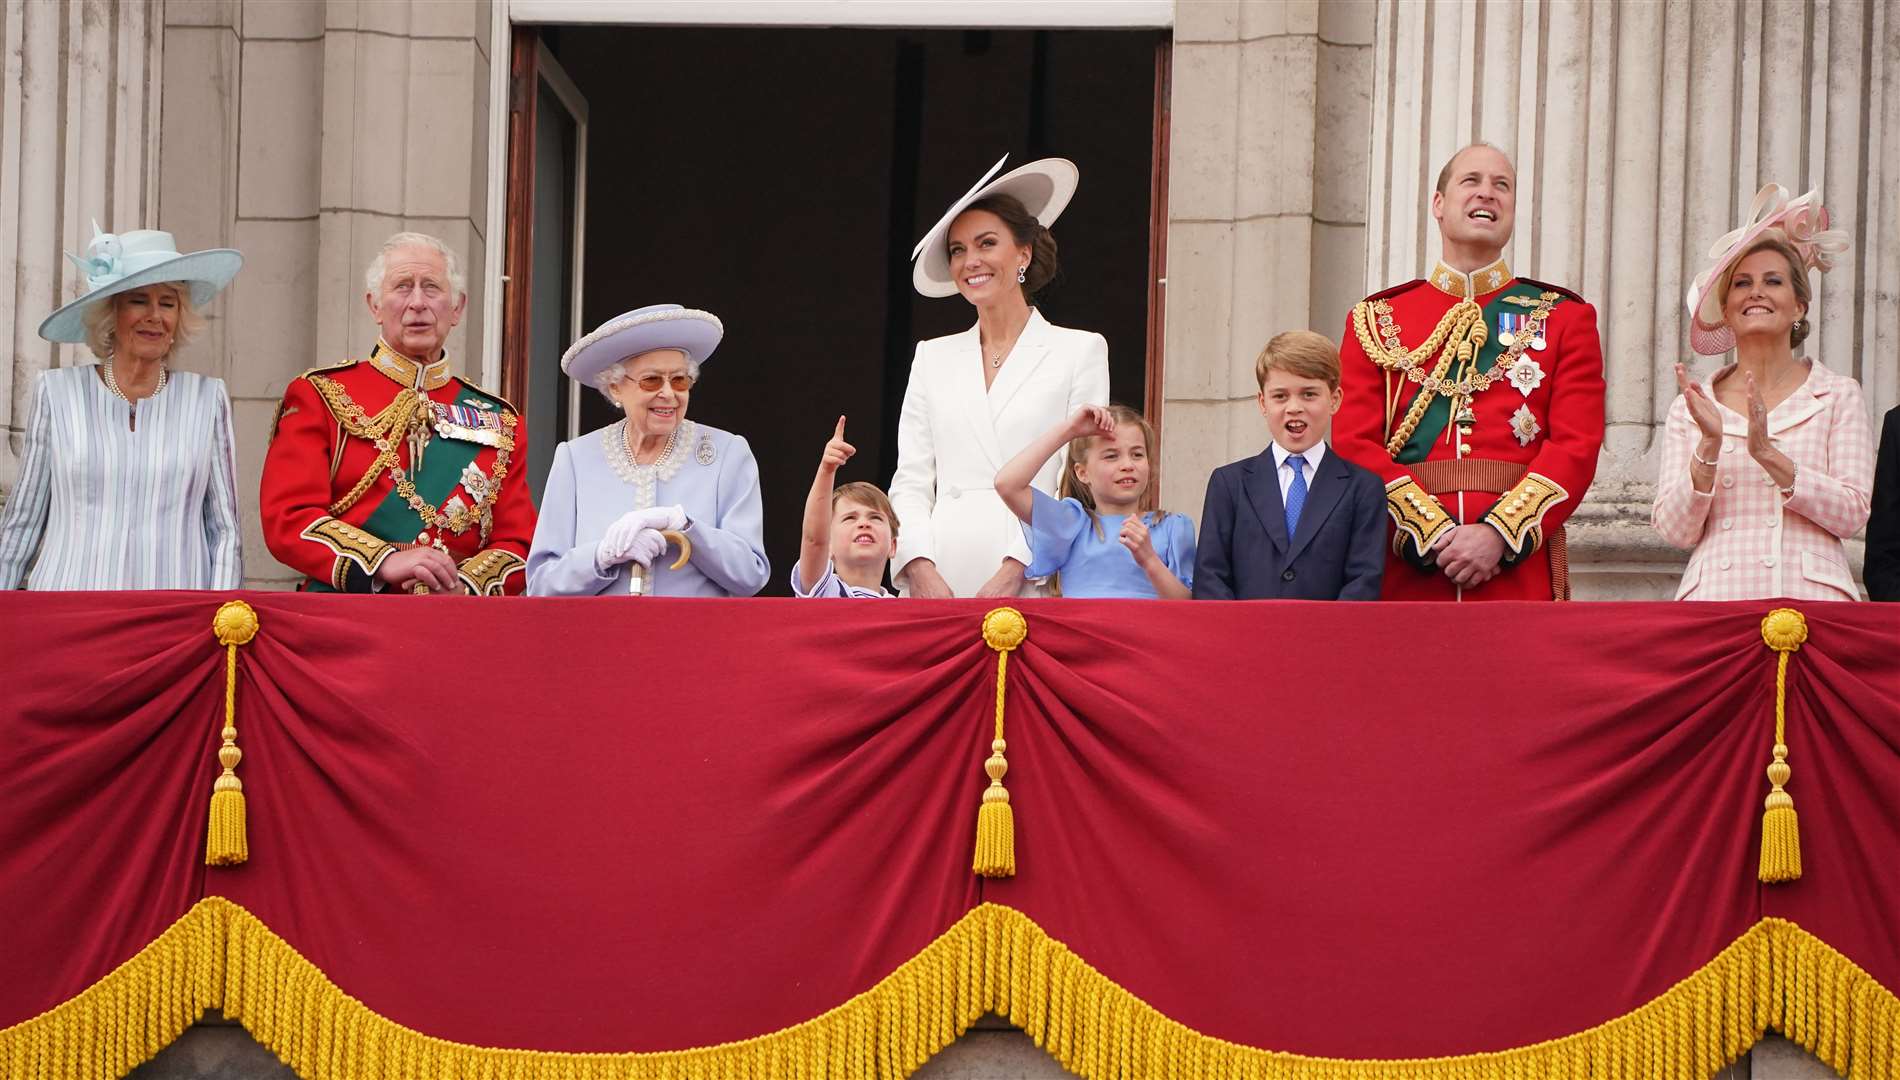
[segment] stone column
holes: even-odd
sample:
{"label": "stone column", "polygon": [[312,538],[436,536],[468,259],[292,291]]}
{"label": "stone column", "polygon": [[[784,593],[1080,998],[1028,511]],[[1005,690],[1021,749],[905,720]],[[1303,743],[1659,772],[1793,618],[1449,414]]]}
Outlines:
{"label": "stone column", "polygon": [[1900,168],[1900,21],[1888,5],[1867,0],[1748,0],[1738,5],[1584,2],[1536,5],[1506,1],[1378,0],[1368,219],[1367,290],[1418,276],[1438,252],[1427,208],[1437,169],[1457,148],[1475,139],[1493,142],[1519,163],[1517,233],[1508,255],[1519,272],[1574,287],[1598,308],[1608,382],[1606,439],[1597,480],[1571,523],[1571,576],[1580,598],[1667,598],[1687,556],[1662,544],[1648,524],[1663,422],[1676,392],[1672,368],[1681,359],[1711,369],[1687,349],[1686,290],[1716,238],[1738,225],[1758,187],[1773,180],[1799,193],[1813,188],[1855,240],[1851,254],[1830,274],[1818,276],[1811,356],[1862,381],[1877,412],[1900,400],[1900,306],[1899,202]]}
{"label": "stone column", "polygon": [[[462,254],[470,297],[468,314],[447,343],[462,375],[480,373],[481,313],[485,259],[489,5],[418,0],[169,0],[166,6],[166,132],[160,189],[162,224],[190,246],[230,245],[245,252],[246,266],[220,303],[230,318],[184,362],[227,379],[235,410],[240,500],[254,508],[271,419],[288,381],[310,367],[362,356],[377,334],[363,302],[363,271],[386,235],[406,228],[438,235]],[[245,513],[247,585],[288,587],[296,578],[269,557],[254,509]]]}
{"label": "stone column", "polygon": [[1267,340],[1282,330],[1310,327],[1337,338],[1362,276],[1365,237],[1366,115],[1370,100],[1373,8],[1369,0],[1179,0],[1176,6],[1171,141],[1166,325],[1163,505],[1198,515],[1208,474],[1220,464],[1259,452],[1268,438],[1255,404],[1254,360]]}
{"label": "stone column", "polygon": [[146,4],[87,0],[5,0],[0,3],[0,41],[4,41],[4,82],[0,84],[0,281],[0,342],[10,348],[10,360],[0,366],[0,490],[13,487],[33,380],[48,367],[93,361],[83,346],[55,346],[38,338],[37,326],[51,311],[84,291],[84,279],[61,252],[84,253],[94,219],[108,232],[153,227],[157,212],[157,142],[162,51],[154,10]]}

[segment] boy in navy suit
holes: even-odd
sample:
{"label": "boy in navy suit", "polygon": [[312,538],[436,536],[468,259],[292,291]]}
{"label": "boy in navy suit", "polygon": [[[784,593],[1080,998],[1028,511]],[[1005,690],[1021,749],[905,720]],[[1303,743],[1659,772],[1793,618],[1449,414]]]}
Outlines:
{"label": "boy in navy suit", "polygon": [[1338,348],[1325,336],[1304,330],[1281,333],[1269,341],[1255,362],[1259,404],[1273,440],[1260,455],[1219,467],[1209,478],[1192,589],[1195,599],[1378,599],[1384,562],[1385,489],[1377,474],[1338,457],[1327,445],[1332,419],[1342,402]]}

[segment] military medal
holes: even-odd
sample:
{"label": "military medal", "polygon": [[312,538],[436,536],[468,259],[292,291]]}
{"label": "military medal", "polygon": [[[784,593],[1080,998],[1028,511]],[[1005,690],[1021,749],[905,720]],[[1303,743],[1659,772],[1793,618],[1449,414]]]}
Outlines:
{"label": "military medal", "polygon": [[1534,335],[1530,343],[1530,348],[1540,352],[1545,350],[1547,346],[1545,339],[1543,326],[1541,322],[1535,328]]}
{"label": "military medal", "polygon": [[1497,339],[1500,345],[1506,348],[1511,347],[1515,342],[1516,336],[1515,331],[1522,316],[1511,313],[1500,312],[1497,317],[1498,329]]}
{"label": "military medal", "polygon": [[453,405],[430,402],[433,419],[433,427],[437,435],[461,441],[475,442],[486,446],[512,448],[512,438],[507,435],[500,415],[486,407],[461,405]]}
{"label": "military medal", "polygon": [[1526,398],[1540,385],[1545,376],[1543,369],[1532,356],[1520,354],[1518,358],[1507,371],[1506,376],[1509,382]]}
{"label": "military medal", "polygon": [[471,462],[461,473],[460,481],[465,490],[479,502],[487,502],[492,483],[484,471]]}

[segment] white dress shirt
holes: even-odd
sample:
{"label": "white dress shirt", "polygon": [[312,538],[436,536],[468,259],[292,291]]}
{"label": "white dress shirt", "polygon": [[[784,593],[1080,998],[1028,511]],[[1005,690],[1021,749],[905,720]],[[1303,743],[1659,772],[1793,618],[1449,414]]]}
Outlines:
{"label": "white dress shirt", "polygon": [[1298,454],[1288,451],[1276,442],[1272,444],[1283,508],[1293,479],[1293,470],[1286,465],[1290,458],[1299,457],[1306,472],[1309,495],[1319,464],[1324,460],[1327,445],[1323,442],[1317,443]]}

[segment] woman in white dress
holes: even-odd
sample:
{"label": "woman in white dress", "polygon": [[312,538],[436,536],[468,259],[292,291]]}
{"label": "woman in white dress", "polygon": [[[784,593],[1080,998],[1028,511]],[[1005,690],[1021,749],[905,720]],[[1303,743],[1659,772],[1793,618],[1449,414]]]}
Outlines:
{"label": "woman in white dress", "polygon": [[88,292],[47,317],[38,330],[47,341],[85,343],[100,363],[47,370],[38,378],[28,416],[18,479],[0,518],[0,589],[67,590],[236,588],[242,579],[231,410],[222,380],[170,368],[176,350],[204,325],[199,312],[234,276],[243,262],[239,252],[222,248],[180,255],[170,233],[148,230],[104,235],[96,227],[86,260],[75,259],[87,277]]}
{"label": "woman in white dress", "polygon": [[[950,208],[914,251],[913,285],[927,297],[959,295],[975,309],[977,324],[961,333],[918,343],[898,426],[899,460],[889,491],[896,514],[905,522],[893,563],[893,581],[904,595],[921,597],[1037,595],[1042,583],[1024,578],[1031,555],[1020,524],[994,490],[994,474],[1030,441],[1084,405],[1107,405],[1110,388],[1106,341],[1100,334],[1054,326],[1030,302],[1056,273],[1056,244],[1048,229],[1074,194],[1079,173],[1069,160],[1049,157],[993,179],[1002,161]],[[1054,496],[1061,468],[1059,453],[1037,473],[1033,486]]]}

